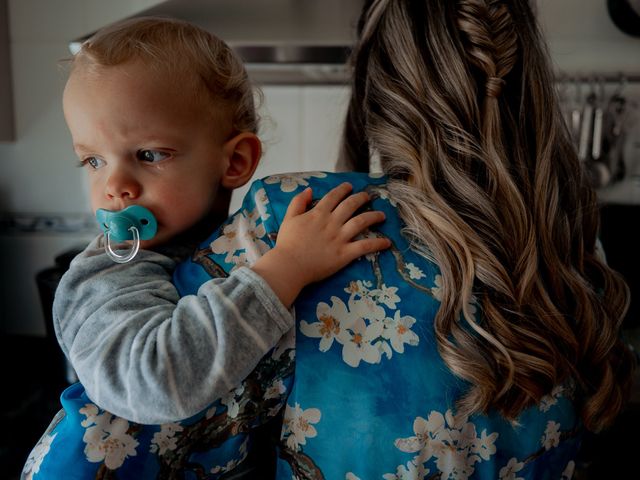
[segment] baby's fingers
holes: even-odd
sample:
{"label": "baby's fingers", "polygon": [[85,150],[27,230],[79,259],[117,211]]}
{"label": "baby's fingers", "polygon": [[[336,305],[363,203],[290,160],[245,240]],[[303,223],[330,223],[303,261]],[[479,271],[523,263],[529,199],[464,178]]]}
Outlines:
{"label": "baby's fingers", "polygon": [[385,237],[368,237],[368,238],[357,240],[348,244],[345,249],[345,255],[350,262],[364,255],[377,252],[389,248],[391,245],[391,241]]}
{"label": "baby's fingers", "polygon": [[286,220],[292,217],[300,215],[306,212],[306,210],[312,198],[312,189],[309,187],[304,190],[293,197],[288,206],[283,220]]}
{"label": "baby's fingers", "polygon": [[343,236],[342,238],[351,239],[355,237],[371,226],[385,220],[385,214],[380,211],[368,211],[360,214],[348,220],[342,227],[341,232]]}
{"label": "baby's fingers", "polygon": [[370,195],[366,192],[360,192],[353,194],[341,201],[335,208],[332,215],[336,221],[342,224],[346,223],[358,210],[370,201]]}
{"label": "baby's fingers", "polygon": [[334,210],[340,203],[351,191],[353,187],[350,183],[344,182],[331,190],[324,195],[320,200],[315,207],[316,209],[330,212]]}

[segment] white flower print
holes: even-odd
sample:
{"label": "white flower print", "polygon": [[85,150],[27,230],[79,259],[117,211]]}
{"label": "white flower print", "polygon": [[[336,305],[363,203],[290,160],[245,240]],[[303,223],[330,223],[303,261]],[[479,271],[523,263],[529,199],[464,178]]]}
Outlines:
{"label": "white flower print", "polygon": [[426,458],[432,458],[431,445],[440,431],[446,428],[444,416],[440,412],[432,411],[427,419],[418,416],[414,421],[413,428],[415,436],[401,439],[398,439],[394,442],[396,447],[400,450],[407,453],[412,453],[428,450],[429,454]]}
{"label": "white flower print", "polygon": [[155,433],[151,441],[150,451],[153,453],[157,453],[162,456],[167,452],[175,450],[177,447],[177,440],[176,433],[182,431],[183,427],[178,423],[174,422],[161,425],[161,430]]}
{"label": "white flower print", "polygon": [[556,422],[552,421],[548,421],[544,434],[542,435],[541,442],[545,449],[548,450],[559,445],[560,435],[560,424]]}
{"label": "white flower print", "polygon": [[397,202],[396,202],[391,198],[389,190],[384,186],[376,186],[370,188],[370,191],[375,192],[379,195],[379,198],[386,200],[393,206],[397,206]]}
{"label": "white flower print", "polygon": [[425,273],[413,263],[407,263],[405,266],[407,272],[410,278],[410,279],[417,280],[426,277]]}
{"label": "white flower print", "polygon": [[369,281],[363,280],[357,280],[349,283],[349,285],[343,290],[351,295],[358,295],[363,296],[367,294],[371,288],[373,284]]}
{"label": "white flower print", "polygon": [[281,379],[276,379],[271,384],[266,390],[264,395],[264,399],[278,398],[287,391],[286,387]]}
{"label": "white flower print", "polygon": [[412,346],[417,346],[419,343],[419,337],[410,329],[416,321],[415,318],[408,316],[401,316],[400,311],[396,310],[393,319],[389,318],[385,319],[383,323],[385,328],[381,335],[390,341],[391,345],[396,352],[400,353],[404,353],[404,345],[405,343]]}
{"label": "white flower print", "polygon": [[381,290],[369,290],[369,282],[356,281],[352,283],[344,290],[351,295],[348,301],[349,310],[352,314],[353,318],[363,318],[372,321],[384,319],[386,315],[383,307],[379,305],[377,298],[377,293]]}
{"label": "white flower print", "polygon": [[319,348],[323,352],[327,351],[332,345],[334,340],[340,335],[342,327],[341,320],[348,320],[351,315],[343,301],[339,297],[331,296],[331,306],[321,301],[316,308],[316,315],[319,321],[310,324],[303,319],[300,323],[300,331],[306,336],[313,338],[321,338]]}
{"label": "white flower print", "polygon": [[563,394],[564,390],[564,386],[557,386],[553,388],[551,393],[542,397],[539,406],[540,411],[547,412],[551,407],[557,403],[559,397]]}
{"label": "white flower print", "polygon": [[361,480],[360,478],[351,472],[348,472],[345,476],[345,480]]}
{"label": "white flower print", "polygon": [[560,480],[570,480],[572,479],[575,472],[575,463],[572,459],[571,461],[569,461],[564,470],[561,476]]}
{"label": "white flower print", "polygon": [[421,464],[417,464],[411,461],[412,462],[407,462],[406,467],[403,464],[398,466],[395,474],[384,474],[383,477],[384,480],[421,480],[425,478],[431,471],[425,467]]}
{"label": "white flower print", "polygon": [[513,456],[508,462],[506,466],[501,468],[499,472],[499,480],[525,480],[521,477],[517,477],[516,474],[518,472],[524,467],[524,463],[519,461]]}
{"label": "white flower print", "polygon": [[261,228],[261,231],[264,232],[264,225],[258,225],[258,221],[262,219],[262,216],[257,206],[255,209],[251,211],[243,210],[243,215],[247,218],[248,222],[252,225],[252,228]]}
{"label": "white flower print", "polygon": [[435,445],[435,450],[436,464],[438,468],[442,473],[442,478],[468,478],[474,471],[474,463],[479,460],[478,456],[469,453],[476,453],[472,447],[473,437],[475,437],[475,427],[471,424],[467,424],[460,430],[454,429],[441,431],[438,440],[441,442]]}
{"label": "white flower print", "polygon": [[442,479],[455,479],[466,480],[475,470],[474,463],[489,459],[496,451],[495,442],[498,436],[497,432],[489,434],[484,429],[478,438],[474,423],[467,422],[467,418],[462,416],[454,416],[449,409],[444,415],[434,410],[429,414],[428,419],[417,417],[414,422],[414,437],[396,439],[395,444],[398,449],[405,452],[419,454],[413,459],[417,463],[425,463],[434,457]]}
{"label": "white flower print", "polygon": [[[380,340],[373,343],[374,347],[376,347],[379,351],[381,356],[384,355],[388,358],[386,359],[391,359],[393,355],[393,351],[388,341]],[[384,329],[383,331],[383,336],[384,334]],[[382,325],[386,326],[386,324]]]}
{"label": "white flower print", "polygon": [[268,212],[267,206],[269,203],[268,197],[264,188],[260,188],[262,189],[257,190],[254,196],[254,199],[256,207],[256,211],[263,222],[272,216]]}
{"label": "white flower print", "polygon": [[383,304],[391,309],[396,309],[396,303],[400,302],[400,297],[396,293],[399,289],[396,287],[387,287],[384,283],[380,289],[372,290],[371,295],[375,297],[378,302]]}
{"label": "white flower print", "polygon": [[[251,265],[266,252],[270,249],[269,245],[261,239],[266,235],[264,224],[255,223],[259,216],[255,211],[251,213],[245,211],[236,215],[231,223],[223,227],[222,235],[212,242],[210,246],[213,253],[220,254],[226,254],[225,258],[225,262],[235,264],[236,266]],[[242,251],[239,255],[235,255],[238,251]]]}
{"label": "white flower print", "polygon": [[51,445],[58,433],[51,435],[44,435],[30,453],[25,463],[23,471],[23,478],[26,480],[32,480],[34,474],[39,472],[42,462],[50,450]]}
{"label": "white flower print", "polygon": [[83,440],[86,444],[84,451],[88,462],[104,462],[105,466],[111,470],[119,468],[129,456],[135,456],[138,441],[127,433],[129,426],[129,422],[107,412],[99,413],[98,408],[92,404],[88,404],[78,412],[88,417],[80,423],[87,428],[83,436]]}
{"label": "white flower print", "polygon": [[249,436],[241,445],[237,451],[242,455],[238,458],[229,460],[226,465],[222,466],[216,466],[210,469],[210,473],[217,474],[226,473],[236,468],[239,464],[245,460],[248,454],[247,447]]}
{"label": "white flower print", "polygon": [[[471,438],[472,445],[471,452],[479,454],[482,460],[489,460],[492,455],[496,453],[496,448],[494,443],[496,438],[498,434],[491,434],[496,436],[492,438],[486,434],[486,430],[483,430],[480,437]],[[473,430],[474,437],[475,437],[475,426]],[[466,425],[472,425],[470,422]]]}
{"label": "white flower print", "polygon": [[380,362],[381,358],[380,350],[371,343],[382,335],[384,325],[380,322],[373,322],[367,326],[362,318],[358,318],[349,329],[344,329],[340,332],[339,339],[343,346],[342,356],[345,363],[352,367],[358,367],[361,360],[372,364]]}
{"label": "white flower print", "polygon": [[313,177],[320,178],[326,177],[326,173],[322,172],[305,172],[299,173],[278,174],[267,177],[264,181],[267,184],[273,184],[280,183],[281,192],[293,192],[300,186],[308,186],[309,184],[306,180]]}
{"label": "white flower print", "polygon": [[220,403],[227,406],[227,415],[231,418],[236,418],[240,411],[240,405],[236,397],[241,396],[244,391],[244,384],[242,384],[235,389],[231,391],[225,396],[220,399]]}
{"label": "white flower print", "polygon": [[348,306],[352,319],[362,318],[372,322],[381,321],[386,317],[385,309],[379,305],[375,298],[369,295],[358,297],[352,295],[348,301]]}
{"label": "white flower print", "polygon": [[303,410],[297,402],[293,408],[287,404],[284,416],[282,438],[287,436],[286,441],[288,447],[295,451],[299,451],[301,445],[306,445],[306,439],[315,437],[317,432],[313,425],[318,423],[321,418],[321,413],[319,409],[315,408],[310,408]]}
{"label": "white flower print", "polygon": [[417,346],[420,338],[410,329],[417,320],[408,316],[402,316],[397,309],[393,316],[388,318],[385,307],[394,311],[401,299],[397,294],[397,287],[383,285],[379,288],[371,289],[371,282],[357,280],[352,282],[343,290],[350,295],[346,305],[338,296],[331,296],[331,306],[323,302],[318,303],[316,310],[317,322],[310,323],[304,320],[300,322],[300,332],[308,337],[320,339],[319,348],[322,352],[328,351],[336,341],[343,346],[342,351],[343,361],[353,367],[358,367],[361,361],[372,364],[379,363],[384,355],[391,360],[394,351],[402,354],[406,345]]}
{"label": "white flower print", "polygon": [[87,418],[80,423],[84,427],[88,427],[96,423],[97,423],[99,416],[100,418],[100,413],[99,409],[96,405],[88,403],[79,412]]}
{"label": "white flower print", "polygon": [[440,274],[436,274],[434,278],[434,285],[431,289],[432,294],[435,299],[439,301],[442,301],[442,278]]}

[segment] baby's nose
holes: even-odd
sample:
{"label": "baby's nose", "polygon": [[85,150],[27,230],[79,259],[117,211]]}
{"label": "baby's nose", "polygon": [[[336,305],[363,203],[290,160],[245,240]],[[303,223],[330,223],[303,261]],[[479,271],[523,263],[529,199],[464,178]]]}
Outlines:
{"label": "baby's nose", "polygon": [[110,175],[106,185],[105,192],[107,198],[112,199],[134,199],[140,196],[141,190],[141,185],[135,176],[126,171],[116,170]]}

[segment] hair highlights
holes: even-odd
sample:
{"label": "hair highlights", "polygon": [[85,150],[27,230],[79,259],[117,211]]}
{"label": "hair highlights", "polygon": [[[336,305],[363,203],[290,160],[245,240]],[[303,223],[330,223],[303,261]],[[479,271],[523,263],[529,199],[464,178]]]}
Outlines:
{"label": "hair highlights", "polygon": [[[546,48],[527,0],[376,0],[367,2],[359,23],[360,37],[353,54],[353,89],[344,132],[341,163],[353,169],[367,171],[370,151],[378,154],[415,250],[439,264],[443,280],[441,305],[434,324],[440,353],[451,370],[472,385],[457,406],[467,414],[495,409],[514,422],[523,409],[538,402],[556,386],[569,381],[577,386],[580,415],[588,428],[596,431],[611,423],[623,406],[631,385],[632,357],[617,335],[628,304],[628,290],[621,277],[606,265],[597,251],[598,210],[595,197],[583,174],[559,110]],[[468,306],[475,301],[480,313],[476,319]]]}

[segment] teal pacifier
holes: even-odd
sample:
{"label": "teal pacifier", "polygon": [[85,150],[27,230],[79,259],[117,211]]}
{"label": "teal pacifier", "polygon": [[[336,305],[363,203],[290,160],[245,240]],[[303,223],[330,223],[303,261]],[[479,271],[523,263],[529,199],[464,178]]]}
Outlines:
{"label": "teal pacifier", "polygon": [[[149,240],[153,238],[157,231],[157,222],[151,211],[144,207],[137,205],[133,205],[118,211],[113,211],[102,209],[96,210],[96,218],[105,236],[105,248],[106,252],[111,259],[118,263],[124,263],[128,262],[134,258],[138,252],[141,240]],[[128,240],[132,241],[131,249],[123,255],[116,253],[111,244],[112,241],[120,243]]]}

